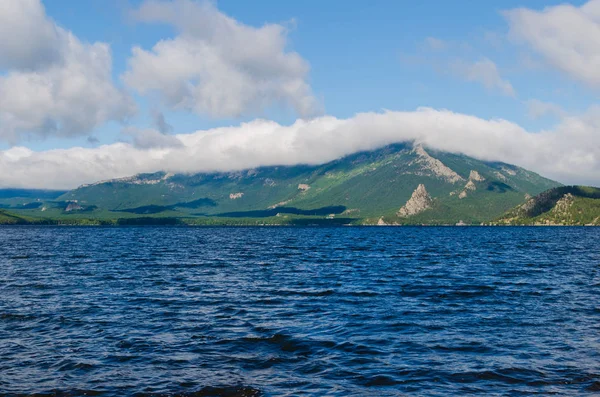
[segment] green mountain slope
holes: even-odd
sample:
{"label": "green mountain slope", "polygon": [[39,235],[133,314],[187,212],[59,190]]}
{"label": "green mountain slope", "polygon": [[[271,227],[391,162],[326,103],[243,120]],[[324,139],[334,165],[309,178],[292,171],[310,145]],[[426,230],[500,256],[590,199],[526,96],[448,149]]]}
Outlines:
{"label": "green mountain slope", "polygon": [[513,209],[494,223],[514,225],[600,225],[600,189],[592,187],[578,186],[564,186],[548,190],[532,198],[525,203]]}
{"label": "green mountain slope", "polygon": [[[335,223],[372,224],[379,223],[414,224],[452,224],[461,220],[467,223],[478,223],[497,218],[526,199],[559,184],[521,168],[502,163],[485,162],[461,155],[439,152],[410,144],[395,144],[375,151],[358,153],[318,166],[299,165],[295,166],[266,167],[229,173],[169,174],[160,172],[113,180],[82,186],[51,200],[45,200],[35,208],[23,208],[18,211],[29,215],[57,219],[90,219],[105,220],[144,218],[171,218],[194,224],[233,223],[247,224],[266,223],[284,224],[291,223]],[[421,183],[431,200],[428,206],[408,215],[398,215]]]}
{"label": "green mountain slope", "polygon": [[22,217],[6,211],[4,210],[0,210],[0,224],[27,224],[32,222],[33,218],[26,217]]}

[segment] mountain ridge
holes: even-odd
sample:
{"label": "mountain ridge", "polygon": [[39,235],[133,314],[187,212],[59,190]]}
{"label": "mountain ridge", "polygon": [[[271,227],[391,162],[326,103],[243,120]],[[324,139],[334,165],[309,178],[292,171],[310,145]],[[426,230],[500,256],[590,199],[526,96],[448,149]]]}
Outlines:
{"label": "mountain ridge", "polygon": [[[387,146],[377,150],[357,153],[320,165],[272,166],[229,172],[182,174],[159,171],[82,185],[53,199],[28,198],[0,200],[0,207],[17,214],[41,219],[110,221],[143,217],[178,219],[187,224],[212,224],[221,221],[225,224],[288,224],[296,222],[309,222],[340,224],[377,224],[381,219],[388,224],[453,224],[459,221],[475,224],[494,219],[533,196],[560,184],[519,167],[505,163],[481,161],[464,155],[435,151],[418,144],[401,143]],[[431,199],[424,210],[398,216],[421,184]]]}
{"label": "mountain ridge", "polygon": [[562,186],[547,190],[534,197],[532,197],[522,204],[509,211],[503,216],[496,220],[491,224],[504,225],[541,225],[556,226],[560,225],[571,226],[600,226],[600,188],[586,186]]}

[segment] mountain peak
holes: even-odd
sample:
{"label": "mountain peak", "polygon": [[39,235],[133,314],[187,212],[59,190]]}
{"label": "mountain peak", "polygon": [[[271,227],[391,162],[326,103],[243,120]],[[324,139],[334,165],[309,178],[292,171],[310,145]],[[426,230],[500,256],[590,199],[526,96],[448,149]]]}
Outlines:
{"label": "mountain peak", "polygon": [[427,191],[424,184],[419,184],[417,188],[413,192],[410,199],[407,202],[398,212],[398,216],[407,217],[418,214],[430,208],[433,202],[432,198]]}
{"label": "mountain peak", "polygon": [[440,161],[440,160],[433,157],[425,150],[422,144],[416,144],[414,147],[413,152],[419,157],[412,162],[421,166],[422,170],[431,172],[438,177],[452,183],[456,183],[460,181],[464,181],[464,178]]}

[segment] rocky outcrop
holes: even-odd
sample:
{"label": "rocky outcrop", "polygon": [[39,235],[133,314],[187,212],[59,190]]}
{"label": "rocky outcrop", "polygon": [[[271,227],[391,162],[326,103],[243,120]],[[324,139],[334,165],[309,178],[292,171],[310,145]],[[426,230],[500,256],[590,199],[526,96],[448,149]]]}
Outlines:
{"label": "rocky outcrop", "polygon": [[537,199],[535,198],[529,198],[525,203],[518,207],[524,214],[529,214],[535,207],[537,203]]}
{"label": "rocky outcrop", "polygon": [[229,197],[231,200],[235,200],[243,197],[244,193],[242,192],[239,192],[235,193],[230,193]]}
{"label": "rocky outcrop", "polygon": [[511,176],[516,176],[516,171],[512,169],[505,166],[501,168],[503,172]]}
{"label": "rocky outcrop", "polygon": [[403,217],[407,217],[415,215],[420,213],[430,208],[433,202],[432,198],[431,198],[423,184],[419,184],[413,193],[411,197],[402,208],[398,211],[397,215]]}
{"label": "rocky outcrop", "polygon": [[505,175],[498,171],[495,171],[494,174],[497,178],[503,181],[506,181],[507,179]]}
{"label": "rocky outcrop", "polygon": [[560,225],[595,225],[600,218],[600,189],[583,186],[561,186],[543,192],[505,214],[505,216],[498,221],[502,224]]}
{"label": "rocky outcrop", "polygon": [[570,193],[567,193],[561,198],[557,201],[554,207],[551,211],[557,214],[566,214],[570,208],[573,204],[574,200],[574,196]]}
{"label": "rocky outcrop", "polygon": [[274,209],[285,205],[292,201],[291,199],[289,200],[282,201],[273,205],[268,207],[268,209]]}
{"label": "rocky outcrop", "polygon": [[445,165],[439,160],[433,157],[426,152],[422,145],[417,145],[412,151],[419,157],[409,164],[419,164],[423,170],[429,171],[438,177],[452,183],[456,183],[465,180],[454,171]]}
{"label": "rocky outcrop", "polygon": [[468,195],[467,191],[473,191],[477,190],[477,185],[473,182],[480,182],[485,181],[485,178],[475,170],[471,170],[470,173],[468,181],[465,185],[462,191],[458,194],[459,199],[462,199],[467,197]]}
{"label": "rocky outcrop", "polygon": [[471,170],[470,173],[469,177],[469,181],[473,181],[480,182],[485,181],[485,178],[475,170]]}
{"label": "rocky outcrop", "polygon": [[306,191],[310,189],[310,185],[306,184],[299,184],[298,187],[299,190]]}
{"label": "rocky outcrop", "polygon": [[388,224],[384,221],[383,217],[380,217],[377,223],[377,226],[387,226]]}
{"label": "rocky outcrop", "polygon": [[80,206],[76,200],[74,201],[70,201],[65,209],[65,212],[69,212],[81,210],[84,208],[81,205]]}

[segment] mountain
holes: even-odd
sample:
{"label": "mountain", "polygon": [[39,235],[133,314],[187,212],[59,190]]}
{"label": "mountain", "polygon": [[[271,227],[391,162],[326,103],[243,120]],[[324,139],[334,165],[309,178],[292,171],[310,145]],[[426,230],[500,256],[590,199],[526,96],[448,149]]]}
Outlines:
{"label": "mountain", "polygon": [[493,223],[498,224],[521,225],[583,225],[596,226],[600,225],[600,189],[592,187],[578,186],[563,186],[548,190],[530,199],[525,203],[515,208]]}
{"label": "mountain", "polygon": [[499,217],[510,209],[525,202],[529,197],[561,185],[524,169],[504,163],[482,161],[462,155],[431,150],[420,145],[394,144],[375,151],[358,153],[321,165],[274,166],[239,171],[190,174],[175,174],[159,172],[100,182],[79,187],[52,199],[21,200],[10,205],[9,211],[35,218],[75,223],[92,220],[111,223],[166,222],[193,224],[303,224],[307,223],[344,224],[453,224],[460,221],[470,224],[485,222]]}

